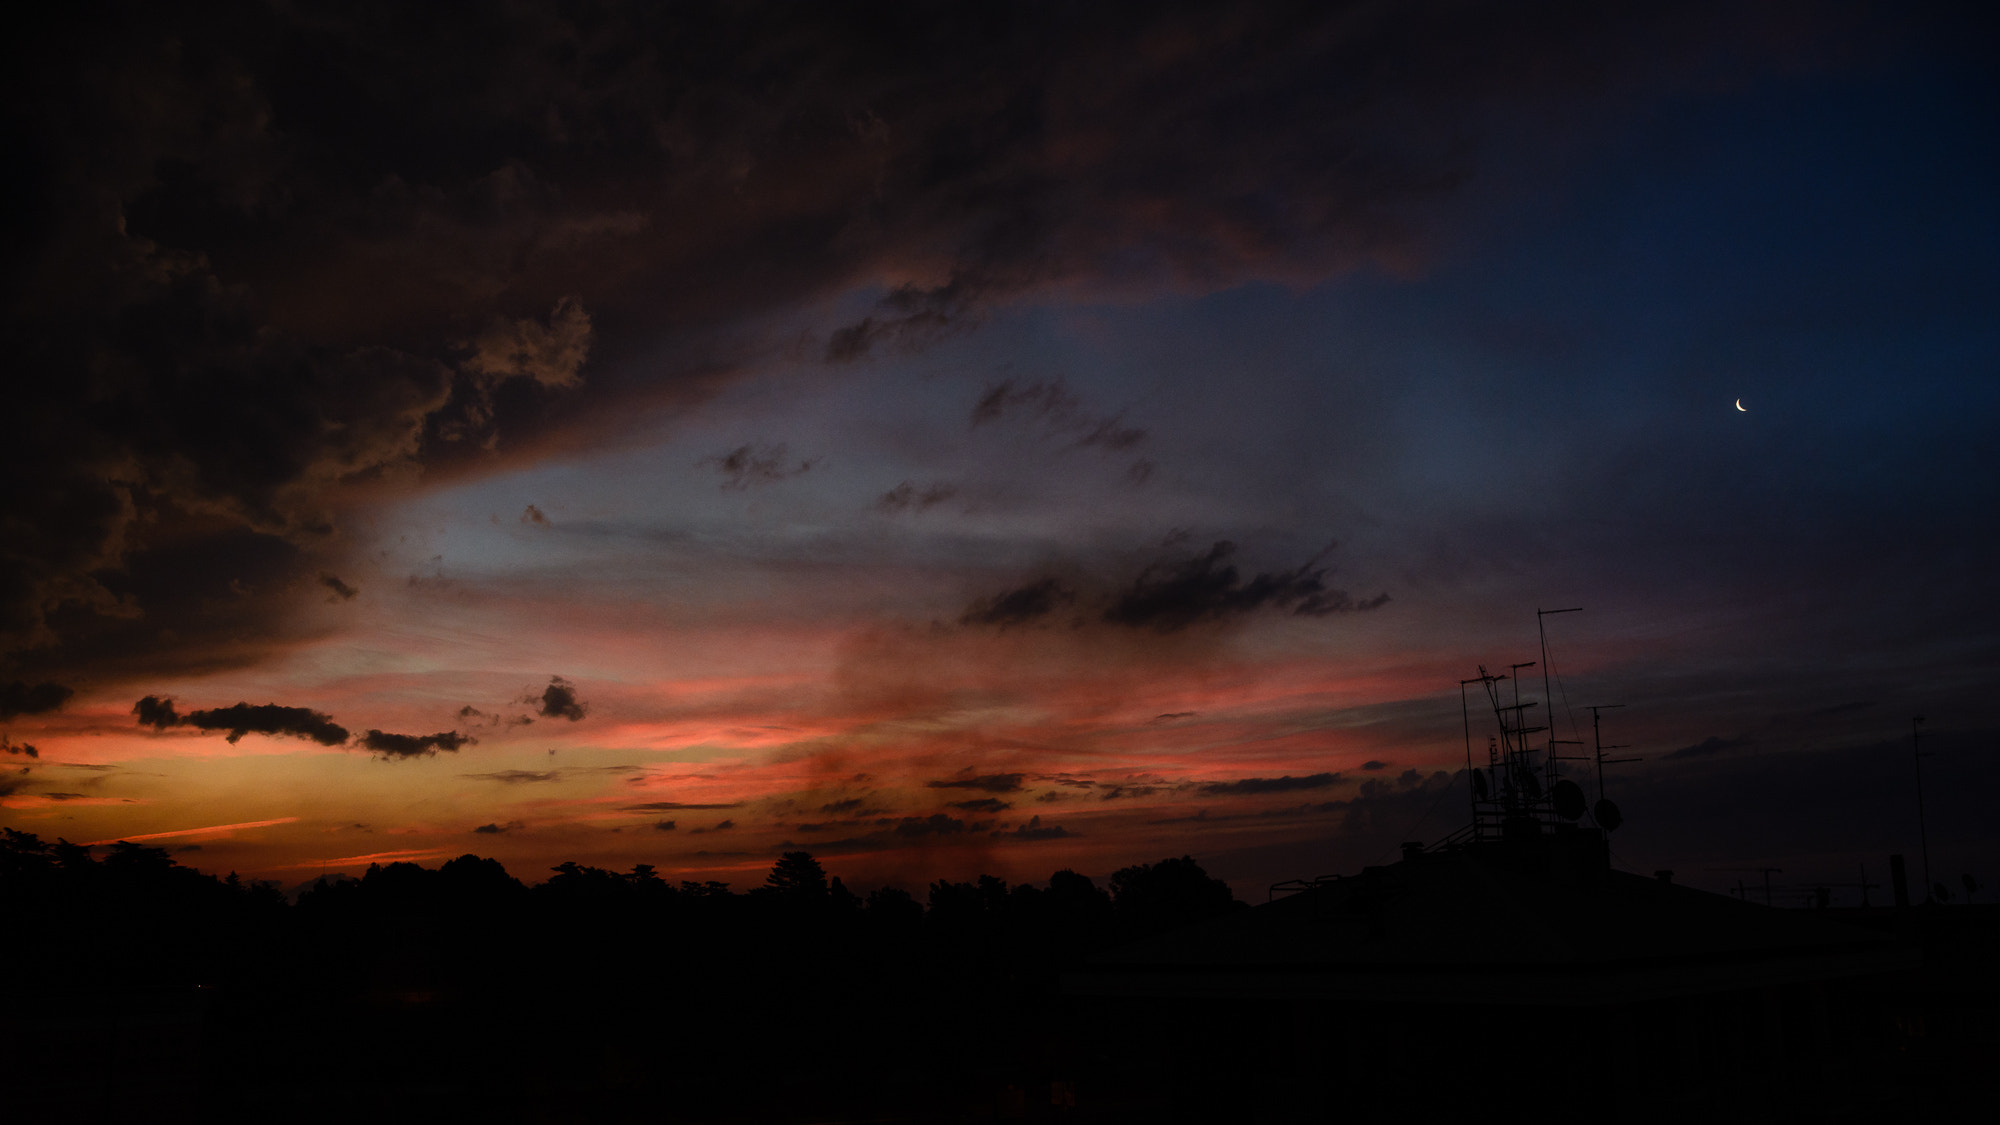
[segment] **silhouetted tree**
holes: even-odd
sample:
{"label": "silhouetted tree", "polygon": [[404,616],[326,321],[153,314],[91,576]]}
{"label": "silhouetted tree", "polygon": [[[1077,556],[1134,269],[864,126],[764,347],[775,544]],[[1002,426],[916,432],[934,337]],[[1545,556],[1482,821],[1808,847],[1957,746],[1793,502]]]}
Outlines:
{"label": "silhouetted tree", "polygon": [[822,898],[828,895],[829,887],[824,869],[807,851],[785,852],[768,874],[763,889],[769,892],[788,896]]}
{"label": "silhouetted tree", "polygon": [[836,876],[831,879],[829,890],[829,897],[834,907],[841,915],[850,916],[862,908],[862,900],[845,886],[841,879]]}
{"label": "silhouetted tree", "polygon": [[1122,923],[1136,933],[1151,934],[1216,917],[1240,907],[1225,883],[1211,877],[1189,856],[1127,867],[1115,872],[1110,880],[1115,912]]}
{"label": "silhouetted tree", "polygon": [[901,925],[915,926],[923,918],[923,908],[908,891],[893,887],[883,887],[869,892],[866,901],[866,911],[870,920],[882,925],[893,927]]}

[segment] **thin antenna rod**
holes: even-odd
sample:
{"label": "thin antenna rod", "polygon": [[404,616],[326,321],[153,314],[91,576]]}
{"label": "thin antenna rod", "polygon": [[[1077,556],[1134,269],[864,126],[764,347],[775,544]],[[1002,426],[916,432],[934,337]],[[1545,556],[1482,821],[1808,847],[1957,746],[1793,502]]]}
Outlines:
{"label": "thin antenna rod", "polygon": [[1477,835],[1478,811],[1478,790],[1471,775],[1473,769],[1469,722],[1469,704],[1467,700],[1466,689],[1471,680],[1461,680],[1462,717],[1464,725],[1464,732],[1469,801],[1473,818],[1475,838]]}
{"label": "thin antenna rod", "polygon": [[1920,740],[1921,726],[1924,720],[1921,715],[1912,718],[1913,728],[1913,762],[1915,769],[1920,831],[1920,843],[1925,881],[1925,902],[1931,901],[1934,895],[1932,877],[1928,859],[1928,849],[1922,783]]}
{"label": "thin antenna rod", "polygon": [[1554,698],[1550,685],[1550,663],[1546,637],[1545,616],[1582,611],[1582,607],[1573,607],[1568,609],[1548,610],[1537,609],[1538,636],[1541,650],[1541,663],[1545,685],[1545,697],[1550,717],[1548,721],[1549,743],[1545,768],[1552,787],[1558,771],[1554,749],[1554,737],[1555,721],[1553,705]]}
{"label": "thin antenna rod", "polygon": [[1601,741],[1601,711],[1611,709],[1620,709],[1626,705],[1592,705],[1587,708],[1592,712],[1594,752],[1600,800],[1605,799],[1604,765],[1608,762],[1615,764],[1623,762],[1636,761],[1641,759],[1605,759],[1604,752],[1608,749],[1613,750],[1629,748],[1629,745],[1617,745],[1606,747]]}

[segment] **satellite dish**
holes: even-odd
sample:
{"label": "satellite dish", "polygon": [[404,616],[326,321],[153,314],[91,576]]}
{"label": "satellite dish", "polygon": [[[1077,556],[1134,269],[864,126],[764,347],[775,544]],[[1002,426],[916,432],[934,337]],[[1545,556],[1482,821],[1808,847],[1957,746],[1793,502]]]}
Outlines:
{"label": "satellite dish", "polygon": [[1489,796],[1489,788],[1484,774],[1475,768],[1471,773],[1471,783],[1475,798],[1479,800],[1486,800]]}
{"label": "satellite dish", "polygon": [[1591,811],[1598,825],[1607,831],[1615,831],[1622,823],[1622,814],[1616,804],[1606,798],[1597,801]]}
{"label": "satellite dish", "polygon": [[1575,821],[1584,816],[1587,806],[1585,793],[1575,782],[1565,779],[1556,782],[1550,791],[1555,813],[1564,820]]}

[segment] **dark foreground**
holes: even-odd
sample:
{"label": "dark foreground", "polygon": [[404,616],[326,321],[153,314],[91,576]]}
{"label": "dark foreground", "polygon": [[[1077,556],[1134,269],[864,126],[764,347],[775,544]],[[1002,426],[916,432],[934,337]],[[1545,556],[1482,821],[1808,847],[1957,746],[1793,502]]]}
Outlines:
{"label": "dark foreground", "polygon": [[[1452,1075],[1495,1090],[1494,1109],[1543,1102],[1560,1111],[1578,1066],[1616,1064],[1615,1079],[1589,1087],[1620,1099],[1593,1119],[1653,1120],[1645,1094],[1675,1082],[1672,1060],[1578,1048],[1617,1033],[1618,1012],[1506,1029],[1444,1009],[1386,1005],[1333,1012],[1306,998],[1093,996],[1087,983],[1118,950],[1255,916],[1186,858],[1120,871],[1108,889],[1065,871],[1043,886],[933,883],[925,904],[892,889],[857,898],[796,853],[751,893],[568,865],[528,888],[491,861],[467,856],[431,870],[402,863],[308,890],[291,906],[274,889],[200,875],[154,850],[120,844],[104,857],[9,831],[0,855],[0,901],[10,965],[3,1080],[7,1121],[418,1120],[729,1122],[1054,1120],[1081,1121],[1434,1120]],[[1822,1071],[1849,1099],[1806,1098],[1763,1079],[1773,1043],[1753,1013],[1713,1012],[1740,1033],[1715,1037],[1733,1101],[1708,1109],[1715,1120],[1983,1120],[1991,1117],[2000,919],[1983,907],[1856,914],[1848,919],[1924,951],[1923,967],[1839,985],[1841,1068]],[[1826,1049],[1796,1036],[1780,1053]]]}

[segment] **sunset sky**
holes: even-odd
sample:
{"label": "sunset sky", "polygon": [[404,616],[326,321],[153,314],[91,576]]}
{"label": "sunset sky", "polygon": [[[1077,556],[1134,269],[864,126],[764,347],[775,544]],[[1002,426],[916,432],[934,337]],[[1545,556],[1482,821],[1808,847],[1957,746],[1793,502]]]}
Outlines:
{"label": "sunset sky", "polygon": [[852,886],[1112,869],[1188,852],[1254,902],[1274,880],[1356,870],[1465,821],[1460,680],[1539,656],[1536,609],[1583,608],[1548,620],[1558,736],[1591,738],[1587,705],[1607,704],[1605,736],[1644,759],[1612,771],[1618,865],[1721,890],[1766,865],[1786,884],[1885,878],[1888,853],[1919,854],[1910,718],[1921,714],[1933,878],[2000,883],[2000,825],[1982,796],[2000,781],[2000,207],[1994,26],[1951,4],[475,5],[167,4],[67,8],[15,36],[7,74],[7,402],[0,512],[0,825],[75,842],[152,841],[198,869],[299,883],[381,861],[490,854],[531,882],[564,860],[754,885],[780,850],[807,848]]}

